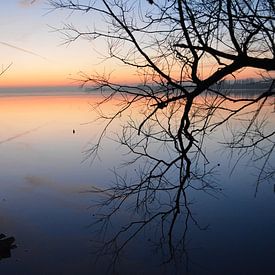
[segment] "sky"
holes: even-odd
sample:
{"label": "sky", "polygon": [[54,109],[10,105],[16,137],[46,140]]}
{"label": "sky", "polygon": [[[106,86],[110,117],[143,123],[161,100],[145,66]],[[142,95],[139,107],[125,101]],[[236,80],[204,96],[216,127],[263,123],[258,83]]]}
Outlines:
{"label": "sky", "polygon": [[[32,0],[10,0],[8,1],[1,1],[0,18],[0,65],[3,70],[9,66],[9,68],[0,78],[0,87],[13,86],[13,87],[24,86],[53,86],[78,84],[74,79],[79,79],[79,72],[92,73],[96,71],[103,72],[107,70],[106,67],[110,68],[110,64],[106,63],[102,64],[102,57],[94,48],[98,48],[97,41],[93,44],[86,40],[79,40],[69,45],[64,45],[64,37],[59,33],[53,30],[53,28],[60,28],[63,24],[71,21],[70,12],[51,11],[49,6],[45,0],[37,0],[31,5]],[[82,14],[74,14],[72,19],[84,24],[85,26],[86,22],[80,22],[88,19]],[[99,45],[102,50],[103,45]],[[116,63],[111,65],[115,67]]]}
{"label": "sky", "polygon": [[65,48],[59,46],[60,42],[57,36],[50,33],[49,22],[57,23],[59,22],[53,21],[54,17],[50,15],[46,15],[47,11],[44,3],[38,2],[31,5],[26,1],[14,0],[2,1],[0,13],[0,59],[2,69],[11,64],[10,68],[0,77],[0,86],[17,86],[57,84],[64,82],[64,85],[73,63],[73,59],[77,60],[76,53],[69,49],[67,53],[71,55],[71,62],[65,58]]}
{"label": "sky", "polygon": [[[53,28],[61,28],[65,23],[76,22],[81,26],[87,26],[91,21],[87,14],[75,13],[72,15],[69,11],[51,11],[50,7],[46,0],[10,0],[8,1],[1,1],[0,18],[0,65],[4,71],[8,66],[8,70],[0,76],[0,87],[14,87],[78,85],[80,83],[75,80],[80,78],[79,73],[84,72],[88,74],[109,72],[113,72],[115,81],[134,82],[138,81],[133,72],[127,67],[119,67],[115,61],[111,61],[103,62],[102,55],[99,51],[105,52],[107,45],[99,41],[92,42],[87,40],[80,39],[68,45],[64,45],[64,37]],[[242,75],[252,75],[245,71]]]}

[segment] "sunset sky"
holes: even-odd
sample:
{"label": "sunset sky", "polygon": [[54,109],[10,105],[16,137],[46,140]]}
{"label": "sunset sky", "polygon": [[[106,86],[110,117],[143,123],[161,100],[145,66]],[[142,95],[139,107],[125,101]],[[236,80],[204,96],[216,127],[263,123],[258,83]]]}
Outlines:
{"label": "sunset sky", "polygon": [[[92,42],[85,40],[78,40],[68,45],[63,44],[64,41],[60,33],[53,31],[53,28],[60,28],[65,23],[75,22],[82,26],[87,26],[90,21],[88,15],[75,12],[72,16],[68,11],[51,11],[49,6],[45,0],[36,0],[33,4],[31,0],[11,0],[1,2],[0,19],[0,63],[2,70],[11,64],[10,68],[0,77],[0,87],[13,86],[47,86],[66,85],[77,84],[73,79],[77,79],[79,72],[92,73],[99,72],[99,73],[112,71],[116,80],[130,82],[134,82],[138,81],[134,73],[130,73],[127,67],[120,67],[114,61],[102,62],[102,56],[97,51],[106,49],[106,45],[101,42]],[[252,74],[242,74],[246,77]]]}
{"label": "sunset sky", "polygon": [[[75,14],[71,17],[69,12],[51,12],[49,7],[44,0],[37,0],[32,5],[30,0],[11,0],[1,2],[0,19],[0,63],[2,70],[11,64],[11,67],[0,77],[0,86],[41,86],[70,85],[76,82],[72,80],[77,78],[80,71],[92,73],[96,71],[102,72],[106,70],[106,66],[110,69],[110,63],[106,63],[102,64],[102,57],[94,50],[98,45],[84,40],[80,40],[68,45],[63,45],[64,40],[60,33],[54,32],[52,27],[59,28],[65,23],[75,20],[81,23],[88,18],[81,14]],[[115,63],[112,67],[117,67]],[[86,25],[84,21],[82,25]]]}

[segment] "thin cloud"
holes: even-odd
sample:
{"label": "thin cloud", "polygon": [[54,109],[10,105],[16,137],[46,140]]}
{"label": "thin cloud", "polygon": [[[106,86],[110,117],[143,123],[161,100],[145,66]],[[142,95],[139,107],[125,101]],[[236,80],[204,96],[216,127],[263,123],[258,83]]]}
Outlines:
{"label": "thin cloud", "polygon": [[41,58],[45,60],[46,60],[48,59],[30,50],[19,47],[16,46],[2,41],[0,41],[0,45],[1,44],[8,47],[24,52],[37,57]]}
{"label": "thin cloud", "polygon": [[24,7],[27,7],[33,4],[40,2],[39,0],[23,0],[19,1],[19,4]]}

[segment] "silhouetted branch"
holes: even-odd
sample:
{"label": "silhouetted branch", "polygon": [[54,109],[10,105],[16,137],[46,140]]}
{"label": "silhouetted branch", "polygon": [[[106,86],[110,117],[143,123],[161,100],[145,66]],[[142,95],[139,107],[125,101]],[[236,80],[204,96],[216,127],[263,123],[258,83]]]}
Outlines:
{"label": "silhouetted branch", "polygon": [[[262,165],[259,171],[259,180],[274,176],[273,168],[267,172],[274,147],[274,130],[265,130],[265,122],[269,120],[262,112],[267,109],[268,101],[274,94],[274,79],[265,80],[269,87],[255,96],[235,94],[228,91],[222,84],[230,77],[236,78],[240,70],[250,68],[263,71],[272,75],[275,68],[274,22],[275,18],[274,2],[267,0],[253,2],[244,0],[192,1],[179,0],[169,1],[96,1],[50,0],[53,8],[80,12],[84,15],[104,19],[105,25],[99,30],[96,26],[83,31],[71,24],[58,29],[64,35],[66,44],[82,37],[91,41],[102,38],[108,45],[108,58],[114,59],[134,70],[141,80],[140,85],[126,85],[112,81],[111,76],[82,74],[81,83],[85,85],[91,84],[102,92],[103,100],[94,108],[106,123],[96,145],[86,152],[88,158],[95,156],[102,141],[112,123],[122,116],[138,110],[138,114],[128,115],[118,139],[119,143],[126,148],[132,158],[123,165],[134,168],[135,173],[130,180],[115,173],[116,183],[101,193],[109,194],[100,201],[104,215],[100,214],[99,219],[103,225],[104,230],[114,216],[132,203],[135,216],[108,241],[104,244],[103,253],[115,248],[114,261],[116,261],[122,249],[137,235],[153,222],[158,226],[160,235],[159,240],[160,245],[168,247],[170,252],[169,260],[175,256],[175,251],[180,245],[185,254],[185,242],[188,226],[190,222],[203,229],[194,217],[188,195],[190,190],[207,193],[215,197],[221,190],[214,178],[220,164],[211,164],[206,151],[205,139],[211,138],[225,126],[231,130],[231,139],[222,143],[231,149],[232,155],[237,152],[239,159],[246,154]],[[109,115],[102,113],[100,107],[111,100],[117,101],[116,111]],[[237,121],[241,121],[242,128],[235,130],[232,125]],[[181,225],[181,237],[177,238],[176,229]],[[100,189],[93,190],[98,195]]]}

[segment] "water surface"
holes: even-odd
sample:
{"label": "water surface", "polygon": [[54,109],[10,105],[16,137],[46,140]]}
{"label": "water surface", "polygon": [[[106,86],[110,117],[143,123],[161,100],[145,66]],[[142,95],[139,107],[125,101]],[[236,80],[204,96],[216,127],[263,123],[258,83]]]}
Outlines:
{"label": "water surface", "polygon": [[[105,188],[114,181],[114,175],[110,170],[125,158],[123,149],[111,139],[105,139],[100,154],[100,160],[91,163],[89,159],[85,161],[85,153],[100,134],[103,126],[102,121],[94,121],[96,116],[91,107],[100,98],[96,94],[55,94],[23,95],[13,94],[0,96],[0,181],[1,185],[0,204],[1,233],[15,237],[17,248],[11,249],[11,258],[3,258],[0,262],[0,274],[102,274],[110,262],[110,258],[106,256],[95,263],[94,246],[95,233],[92,225],[94,208],[90,208],[96,197],[87,191],[94,186]],[[207,230],[200,230],[191,224],[188,235],[189,267],[190,274],[275,274],[275,196],[273,182],[263,182],[255,198],[255,178],[252,168],[247,167],[245,162],[240,163],[233,174],[229,178],[228,155],[220,151],[215,141],[211,140],[208,149],[211,161],[221,163],[217,179],[223,191],[214,197],[204,194],[194,192],[189,193],[194,202],[193,211],[202,225],[209,225]],[[117,268],[118,274],[184,274],[186,271],[184,263],[161,265],[161,257],[154,249],[145,234],[141,234],[130,244]],[[112,125],[111,131],[116,132],[120,123]],[[125,220],[122,212],[121,217],[117,217],[118,224]],[[106,105],[106,110],[112,110],[113,106],[111,102]],[[272,123],[269,127],[274,128],[274,113]]]}

